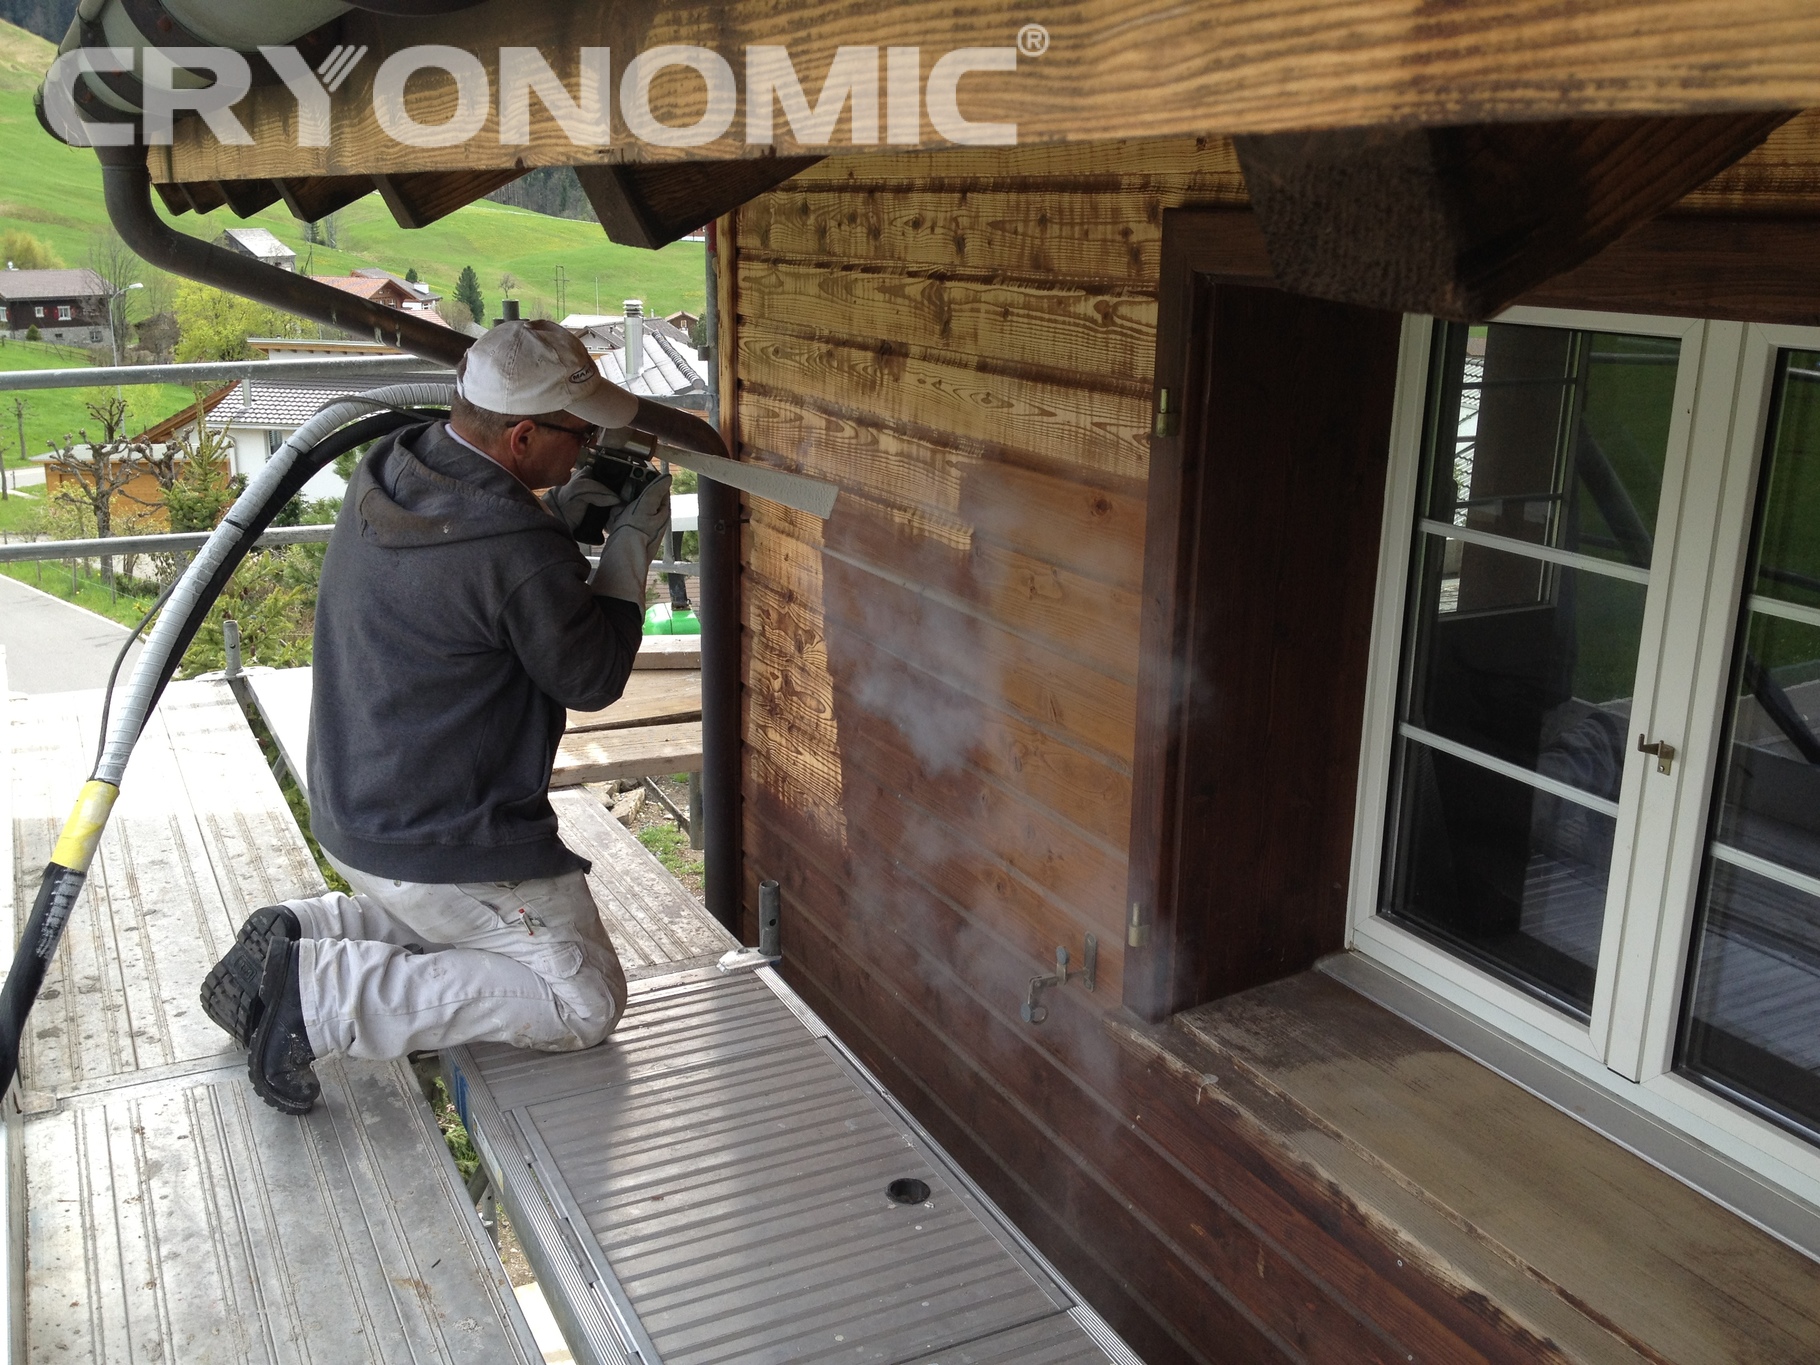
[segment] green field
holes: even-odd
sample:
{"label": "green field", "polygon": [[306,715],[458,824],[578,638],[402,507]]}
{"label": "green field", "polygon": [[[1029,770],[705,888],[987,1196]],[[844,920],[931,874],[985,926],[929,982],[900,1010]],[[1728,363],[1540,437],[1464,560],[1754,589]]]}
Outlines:
{"label": "green field", "polygon": [[[48,442],[88,428],[98,438],[100,431],[88,412],[87,403],[112,395],[112,388],[43,390],[20,393],[0,391],[0,445],[8,468],[25,463],[19,448],[19,415],[15,408],[16,400],[24,403],[25,455],[43,454]],[[89,364],[88,354],[80,349],[0,339],[0,370],[24,370],[78,368]],[[140,430],[194,401],[191,389],[176,385],[128,386],[120,391],[127,402],[132,431]]]}
{"label": "green field", "polygon": [[[448,296],[463,265],[474,266],[489,315],[498,315],[501,275],[509,272],[520,284],[514,292],[527,316],[559,315],[555,279],[559,264],[569,280],[563,312],[596,311],[616,312],[626,297],[643,298],[648,313],[660,315],[684,308],[700,312],[705,298],[703,250],[700,242],[684,242],[653,252],[615,245],[594,223],[554,218],[483,200],[423,229],[399,229],[375,193],[338,214],[338,249],[305,243],[303,229],[280,204],[243,222],[266,228],[298,253],[298,268],[314,274],[345,274],[357,266],[381,266],[402,275],[412,266],[430,287]],[[49,42],[0,21],[0,145],[6,172],[0,179],[0,231],[24,230],[48,244],[69,267],[85,265],[95,236],[106,228],[99,168],[93,151],[64,147],[38,127],[31,96],[55,52]],[[224,209],[203,217],[188,213],[172,220],[181,230],[210,239],[242,221]],[[34,454],[43,448],[38,432],[61,434],[71,419],[47,408],[42,429],[28,415],[28,442]],[[0,368],[40,368],[83,360],[24,360],[15,343],[0,350]],[[14,459],[11,400],[0,393],[0,435]],[[129,314],[135,321],[158,291],[150,288],[129,294]],[[187,399],[187,391],[172,391],[163,417]],[[142,279],[150,285],[155,274],[148,267]],[[49,395],[31,395],[33,406]]]}

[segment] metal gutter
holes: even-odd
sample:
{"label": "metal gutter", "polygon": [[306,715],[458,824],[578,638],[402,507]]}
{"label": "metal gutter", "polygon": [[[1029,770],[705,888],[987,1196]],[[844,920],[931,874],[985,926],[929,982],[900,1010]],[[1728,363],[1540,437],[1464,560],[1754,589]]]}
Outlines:
{"label": "metal gutter", "polygon": [[109,218],[127,245],[148,263],[173,274],[233,292],[319,323],[391,346],[448,367],[456,366],[473,339],[413,314],[381,305],[334,287],[227,250],[170,228],[157,214],[152,204],[150,176],[141,147],[96,147],[103,171],[105,200]]}

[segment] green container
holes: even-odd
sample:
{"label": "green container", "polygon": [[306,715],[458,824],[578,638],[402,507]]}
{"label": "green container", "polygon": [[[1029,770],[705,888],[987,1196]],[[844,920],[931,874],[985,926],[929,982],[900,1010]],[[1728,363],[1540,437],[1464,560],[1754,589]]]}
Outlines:
{"label": "green container", "polygon": [[649,608],[645,614],[643,632],[647,635],[699,635],[701,631],[699,619],[692,608],[676,608],[668,604],[658,604]]}

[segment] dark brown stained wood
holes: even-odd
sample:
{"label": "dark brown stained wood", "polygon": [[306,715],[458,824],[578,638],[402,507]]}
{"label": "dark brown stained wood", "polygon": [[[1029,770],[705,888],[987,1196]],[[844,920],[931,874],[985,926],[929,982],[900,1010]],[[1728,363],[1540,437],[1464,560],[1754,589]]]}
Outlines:
{"label": "dark brown stained wood", "polygon": [[866,1060],[890,1058],[893,1072],[911,1071],[935,1098],[918,1116],[992,1137],[996,1167],[979,1170],[990,1192],[1020,1187],[1094,1232],[1069,1247],[1044,1248],[1069,1258],[1103,1256],[1177,1327],[1178,1339],[1199,1360],[1561,1362],[1564,1357],[1486,1304],[1460,1302],[1444,1275],[1407,1261],[1406,1248],[1391,1246],[1342,1196],[1252,1141],[1238,1116],[1176,1079],[1134,1065],[1101,1028],[1091,997],[1072,987],[1050,993],[1051,1017],[1040,1029],[1020,1023],[1016,1011],[1029,966],[888,865],[889,850],[855,839],[831,863],[814,834],[755,791],[747,804],[765,817],[748,824],[752,872],[780,879],[789,916],[784,972],[818,1006],[838,1001],[831,1018]]}
{"label": "dark brown stained wood", "polygon": [[831,756],[837,750],[836,686],[851,721],[853,695],[880,683],[920,694],[918,700],[954,734],[969,766],[1009,790],[1021,789],[1044,808],[1120,852],[1129,823],[1130,783],[1128,774],[1011,714],[948,684],[937,671],[891,655],[857,632],[842,630],[838,647],[831,652],[810,612],[761,579],[753,576],[746,586],[748,689],[762,693],[767,713],[789,724],[797,740]]}
{"label": "dark brown stained wood", "polygon": [[[1343,943],[1353,803],[1384,473],[1401,325],[1398,316],[1218,279],[1225,259],[1204,229],[1169,258],[1159,355],[1169,355],[1180,431],[1154,442],[1131,850],[1128,901],[1150,925],[1148,944],[1133,956],[1125,1004],[1149,1020],[1304,969]],[[1231,230],[1224,215],[1207,215],[1216,231]]]}
{"label": "dark brown stained wood", "polygon": [[576,166],[577,177],[608,237],[619,244],[652,249],[661,247],[732,211],[818,161],[820,157],[782,157],[751,160],[643,165],[627,163]]}
{"label": "dark brown stained wood", "polygon": [[[1128,684],[1136,680],[1138,593],[974,535],[966,521],[921,509],[907,510],[900,504],[849,488],[819,538],[823,547],[853,563],[883,567],[892,575],[941,592],[968,608],[1029,638],[1068,651],[1097,670]],[[758,461],[825,478],[839,477],[839,464],[818,458],[788,460],[748,445]]]}
{"label": "dark brown stained wood", "polygon": [[165,181],[155,181],[153,187],[167,212],[173,216],[191,212],[191,205],[189,197],[181,184]]}
{"label": "dark brown stained wood", "polygon": [[1243,136],[1234,140],[1279,283],[1293,292],[1373,307],[1474,320],[1492,315],[1524,292],[1585,261],[1630,228],[1652,217],[1741,158],[1790,116],[1782,112],[1423,128],[1381,128]]}
{"label": "dark brown stained wood", "polygon": [[185,182],[179,186],[192,211],[202,215],[224,206],[228,202],[219,182]]}
{"label": "dark brown stained wood", "polygon": [[217,187],[231,209],[239,217],[246,218],[279,201],[281,194],[276,182],[269,180],[220,181]]}
{"label": "dark brown stained wood", "polygon": [[639,195],[628,165],[613,164],[597,166],[576,166],[575,171],[580,184],[598,220],[609,239],[619,244],[651,249],[665,244],[664,225]]}
{"label": "dark brown stained wood", "polygon": [[439,172],[374,176],[373,182],[398,225],[406,229],[426,226],[522,176],[521,168],[467,172]]}
{"label": "dark brown stained wood", "polygon": [[305,222],[315,222],[371,193],[375,187],[373,178],[362,175],[328,176],[280,180],[278,184],[283,198],[293,217]]}
{"label": "dark brown stained wood", "polygon": [[1520,304],[1820,326],[1820,219],[1738,219],[1676,216],[1660,217],[1633,230],[1580,267],[1562,274],[1518,298]]}

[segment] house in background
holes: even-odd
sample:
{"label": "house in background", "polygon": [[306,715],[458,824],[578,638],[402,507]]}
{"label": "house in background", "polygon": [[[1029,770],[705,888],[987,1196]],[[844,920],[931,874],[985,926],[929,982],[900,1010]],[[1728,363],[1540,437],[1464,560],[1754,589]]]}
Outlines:
{"label": "house in background", "polygon": [[9,268],[0,273],[0,305],[4,306],[6,336],[20,340],[35,326],[42,341],[79,346],[111,345],[112,337],[109,313],[109,287],[95,271],[86,268],[23,270]]}
{"label": "house in background", "polygon": [[701,359],[686,330],[668,319],[644,317],[640,300],[627,300],[622,314],[570,314],[560,324],[578,336],[605,377],[634,393],[651,396],[701,396],[701,402],[690,406],[706,409],[707,363]]}
{"label": "house in background", "polygon": [[357,267],[350,272],[356,278],[388,280],[408,292],[409,297],[398,305],[407,311],[440,311],[435,308],[443,296],[419,281],[413,281],[379,267]]}
{"label": "house in background", "polygon": [[294,273],[296,266],[296,253],[266,228],[227,228],[216,238],[216,244],[243,255]]}

